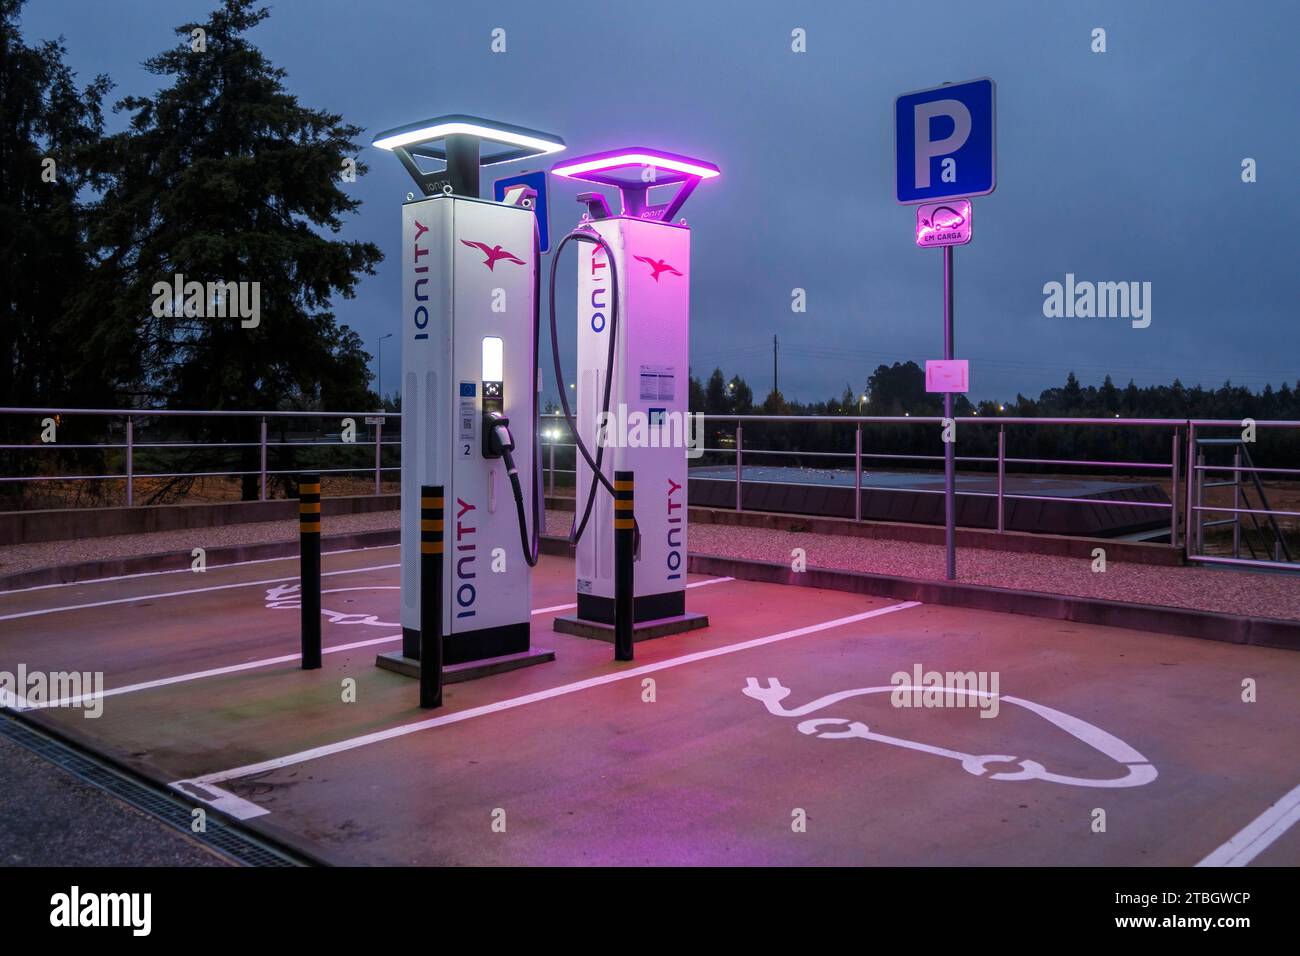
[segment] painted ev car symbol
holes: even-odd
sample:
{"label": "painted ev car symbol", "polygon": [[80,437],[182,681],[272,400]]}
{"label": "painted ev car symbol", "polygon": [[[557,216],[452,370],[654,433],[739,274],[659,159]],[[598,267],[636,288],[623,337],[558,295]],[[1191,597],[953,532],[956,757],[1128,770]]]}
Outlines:
{"label": "painted ev car symbol", "polygon": [[[278,586],[266,589],[265,606],[269,609],[301,609],[301,599],[300,584]],[[322,608],[321,612],[330,624],[372,626],[389,628],[400,627],[399,623],[380,621],[376,615],[340,612]],[[398,590],[394,586],[371,586],[367,587],[337,588],[322,590],[321,594],[336,594],[351,591]]]}
{"label": "painted ev car symbol", "polygon": [[[863,723],[835,717],[823,717],[800,721],[796,728],[800,733],[824,739],[863,739],[958,760],[966,772],[998,781],[1042,780],[1071,786],[1101,788],[1124,788],[1145,785],[1157,778],[1157,771],[1144,756],[1123,741],[1090,723],[1041,704],[1007,695],[999,695],[999,700],[1028,710],[1115,761],[1125,769],[1125,776],[1110,778],[1085,778],[1052,773],[1039,762],[1008,755],[969,754],[916,741],[874,733]],[[782,717],[803,717],[854,697],[876,694],[922,691],[927,689],[910,685],[891,685],[853,689],[827,695],[795,708],[787,708],[780,703],[792,693],[774,677],[764,687],[754,678],[747,678],[743,694],[762,702],[770,714]],[[988,699],[991,695],[985,691],[948,689],[944,692]],[[989,773],[990,764],[1018,763],[1018,770]]]}

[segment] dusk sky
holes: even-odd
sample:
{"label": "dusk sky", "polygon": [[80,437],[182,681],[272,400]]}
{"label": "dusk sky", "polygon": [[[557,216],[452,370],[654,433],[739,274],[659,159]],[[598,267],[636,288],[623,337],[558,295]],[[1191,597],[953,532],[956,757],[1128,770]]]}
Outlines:
{"label": "dusk sky", "polygon": [[[1295,222],[1300,206],[1300,103],[1300,6],[1292,2],[1005,2],[707,2],[458,4],[387,0],[280,0],[250,38],[287,74],[286,87],[308,106],[333,110],[366,130],[359,139],[371,173],[347,187],[365,201],[343,236],[377,242],[388,258],[336,312],[374,350],[377,336],[400,327],[399,204],[413,185],[393,156],[368,146],[374,131],[445,113],[471,113],[564,136],[571,155],[625,145],[658,147],[716,162],[723,176],[702,184],[681,212],[693,229],[691,366],[702,378],[716,365],[747,378],[759,401],[771,387],[771,339],[781,338],[780,385],[788,397],[811,401],[861,387],[879,363],[942,356],[942,252],[914,246],[914,210],[894,201],[893,100],[899,93],[986,75],[998,84],[998,186],[992,195],[974,200],[973,242],[955,251],[957,356],[971,359],[971,398],[1011,398],[1061,383],[1072,368],[1085,384],[1169,382],[1260,385],[1300,379]],[[80,83],[107,72],[117,84],[113,97],[152,93],[159,82],[139,64],[177,41],[173,26],[206,16],[214,0],[36,0],[22,14],[27,42],[63,35]],[[1139,330],[1126,319],[1045,318],[1043,286],[1069,273],[1081,280],[1151,282],[1151,324]],[[555,180],[551,202],[552,234],[577,224],[579,183]],[[572,264],[560,299],[567,368],[573,370]],[[399,358],[395,338],[384,344],[385,386],[395,389]],[[791,289],[807,290],[807,313],[791,313]],[[487,170],[484,192],[493,178],[531,167],[524,163]],[[507,52],[491,53],[491,30],[506,30]],[[807,30],[807,53],[790,51],[794,28]],[[1244,158],[1256,160],[1258,182],[1242,183]],[[1091,52],[1093,29],[1106,30],[1106,53]],[[111,131],[124,127],[125,113],[109,117]]]}

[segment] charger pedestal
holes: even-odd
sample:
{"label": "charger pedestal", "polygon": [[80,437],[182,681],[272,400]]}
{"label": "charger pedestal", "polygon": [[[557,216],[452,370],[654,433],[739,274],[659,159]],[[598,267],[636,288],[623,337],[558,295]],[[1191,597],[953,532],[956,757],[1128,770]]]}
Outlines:
{"label": "charger pedestal", "polygon": [[[636,621],[633,626],[633,641],[638,642],[709,627],[708,615],[693,613],[684,614],[652,620]],[[600,640],[610,643],[614,642],[614,624],[569,615],[555,618],[553,627],[556,632]]]}
{"label": "charger pedestal", "polygon": [[[452,684],[491,676],[536,664],[549,662],[555,660],[555,651],[547,649],[532,647],[525,651],[443,666],[443,684]],[[420,662],[395,651],[377,655],[376,666],[412,678],[419,678]]]}

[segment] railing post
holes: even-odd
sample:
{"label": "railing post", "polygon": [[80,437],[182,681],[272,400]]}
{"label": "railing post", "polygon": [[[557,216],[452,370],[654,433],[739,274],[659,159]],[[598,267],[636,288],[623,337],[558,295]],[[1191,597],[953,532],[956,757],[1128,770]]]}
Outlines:
{"label": "railing post", "polygon": [[997,532],[1001,533],[1005,531],[1005,426],[1000,424],[998,433],[996,486],[997,498],[996,510],[997,518]]}
{"label": "railing post", "polygon": [[267,418],[262,416],[260,426],[260,472],[259,493],[261,501],[267,501]]}
{"label": "railing post", "polygon": [[[1241,487],[1241,462],[1242,458],[1240,445],[1234,451],[1234,501],[1233,505],[1234,509],[1240,509],[1242,504]],[[1235,559],[1240,557],[1242,518],[1239,510],[1233,512],[1233,555]]]}
{"label": "railing post", "polygon": [[550,442],[548,454],[548,495],[553,497],[555,493],[555,442],[554,437]]}
{"label": "railing post", "polygon": [[382,438],[383,418],[379,416],[376,420],[375,433],[375,455],[374,478],[374,494],[378,497],[381,493],[381,473],[382,465],[381,461],[382,447]]}
{"label": "railing post", "polygon": [[1196,473],[1194,469],[1194,456],[1196,444],[1195,434],[1197,429],[1189,420],[1187,437],[1185,487],[1185,502],[1183,518],[1183,536],[1186,558],[1192,557],[1195,545],[1193,530],[1195,513],[1192,508],[1194,488],[1196,481]]}
{"label": "railing post", "polygon": [[862,517],[861,499],[862,453],[862,426],[860,422],[856,425],[855,440],[855,486],[854,509],[854,521],[861,521]]}
{"label": "railing post", "polygon": [[1203,451],[1196,454],[1196,507],[1196,546],[1198,555],[1204,551],[1204,513],[1201,509],[1205,506],[1203,493],[1205,456]]}
{"label": "railing post", "polygon": [[742,512],[742,490],[743,426],[738,422],[735,431],[735,453],[736,457],[735,486],[735,511]]}
{"label": "railing post", "polygon": [[134,449],[133,416],[127,416],[126,423],[126,456],[125,460],[126,478],[126,506],[133,507],[133,488],[134,468],[133,453]]}
{"label": "railing post", "polygon": [[1172,441],[1171,470],[1171,546],[1177,547],[1180,541],[1179,530],[1179,511],[1181,458],[1180,435],[1179,429],[1176,425],[1173,430]]}

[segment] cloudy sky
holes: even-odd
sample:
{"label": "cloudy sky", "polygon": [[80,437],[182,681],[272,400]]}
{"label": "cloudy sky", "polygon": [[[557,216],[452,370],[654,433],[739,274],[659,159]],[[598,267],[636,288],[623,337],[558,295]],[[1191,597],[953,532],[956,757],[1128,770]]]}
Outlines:
{"label": "cloudy sky", "polygon": [[[438,3],[421,0],[278,0],[252,38],[288,75],[287,86],[304,101],[373,131],[444,113],[470,113],[558,133],[574,154],[636,143],[711,159],[724,175],[701,186],[682,211],[693,229],[692,366],[698,375],[718,366],[747,378],[760,398],[771,386],[771,339],[781,339],[781,390],[805,401],[860,387],[879,362],[939,357],[942,345],[941,253],[913,245],[914,212],[893,200],[892,105],[898,93],[988,75],[998,89],[998,188],[975,202],[974,240],[955,255],[957,355],[971,359],[972,398],[1031,396],[1075,371],[1085,383],[1168,382],[1262,385],[1300,378],[1297,246],[1300,68],[1300,5],[1286,0],[1225,3],[1164,0],[854,2],[661,0],[654,4],[551,2]],[[118,83],[117,95],[152,92],[157,82],[139,63],[175,41],[170,28],[210,10],[210,0],[40,0],[27,6],[22,22],[29,41],[63,35],[82,81],[105,71]],[[371,175],[350,186],[365,202],[345,234],[378,243],[389,258],[337,312],[373,348],[377,335],[399,328],[399,202],[412,185],[393,156],[368,148]],[[1151,282],[1151,324],[1140,330],[1123,320],[1045,318],[1043,285],[1068,273],[1080,280]],[[554,231],[577,223],[576,183],[560,181],[550,203]],[[395,338],[385,344],[385,386],[395,388]],[[807,312],[791,312],[791,289],[807,290]],[[1242,183],[1242,160],[1257,161],[1258,182]],[[793,29],[806,30],[807,53],[791,52]],[[490,51],[493,28],[505,29],[506,53]],[[1091,52],[1093,29],[1106,30],[1106,52]]]}

